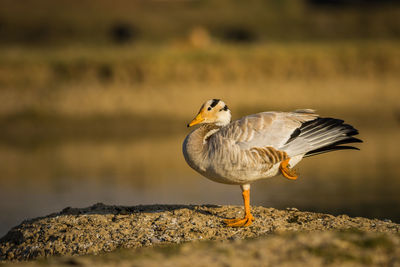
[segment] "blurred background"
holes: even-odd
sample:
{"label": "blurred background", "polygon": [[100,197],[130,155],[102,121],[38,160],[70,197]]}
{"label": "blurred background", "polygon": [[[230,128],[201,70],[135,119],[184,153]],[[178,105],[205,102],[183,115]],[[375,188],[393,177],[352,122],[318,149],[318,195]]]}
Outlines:
{"label": "blurred background", "polygon": [[250,113],[272,110],[316,109],[320,115],[341,118],[358,128],[364,143],[359,145],[362,151],[340,151],[306,159],[297,167],[300,177],[296,182],[281,177],[260,181],[252,185],[252,204],[278,208],[293,207],[304,210],[393,220],[400,223],[400,167],[399,163],[400,133],[400,5],[397,1],[369,0],[147,0],[58,0],[1,0],[0,8],[0,236],[24,219],[56,212],[68,206],[83,207],[99,202],[118,205],[132,205],[158,203],[201,204],[242,204],[240,187],[214,183],[202,177],[187,166],[181,153],[181,144],[189,130],[185,125],[194,117],[203,101],[212,98],[221,98],[228,104],[235,119]]}

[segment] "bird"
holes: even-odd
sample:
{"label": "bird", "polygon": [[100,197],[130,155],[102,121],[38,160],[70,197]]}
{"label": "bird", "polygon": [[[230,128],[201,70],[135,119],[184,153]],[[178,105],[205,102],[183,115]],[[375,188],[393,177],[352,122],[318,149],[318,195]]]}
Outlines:
{"label": "bird", "polygon": [[231,121],[231,112],[225,102],[219,99],[210,99],[203,104],[195,117],[186,127],[199,126],[187,135],[183,142],[182,148],[184,157],[188,165],[200,174],[213,181],[226,184],[237,185],[241,187],[244,206],[244,218],[238,218],[227,219],[223,221],[227,227],[246,227],[251,225],[255,219],[251,213],[250,202],[250,185],[257,180],[273,177],[282,174],[286,179],[295,180],[299,177],[292,168],[304,158],[332,151],[353,149],[358,151],[359,148],[345,144],[364,142],[354,136],[360,132],[356,129],[342,120],[328,117],[321,117],[311,109],[302,109],[291,112],[269,111],[245,116],[237,120]]}

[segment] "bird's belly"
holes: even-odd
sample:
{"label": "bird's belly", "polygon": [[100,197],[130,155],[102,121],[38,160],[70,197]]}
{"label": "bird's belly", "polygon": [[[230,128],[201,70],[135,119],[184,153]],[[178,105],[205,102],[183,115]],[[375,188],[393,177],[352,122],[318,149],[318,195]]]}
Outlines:
{"label": "bird's belly", "polygon": [[[280,174],[280,162],[266,168],[263,166],[252,166],[239,164],[229,164],[228,166],[224,167],[223,163],[216,161],[211,161],[208,167],[202,170],[196,170],[200,173],[207,178],[216,182],[228,184],[242,184],[251,183],[261,179],[271,178]],[[301,160],[303,155],[299,155],[292,158],[289,162],[290,166],[293,167]]]}
{"label": "bird's belly", "polygon": [[279,174],[279,164],[275,164],[267,170],[264,170],[256,168],[233,168],[225,169],[220,167],[216,169],[211,166],[204,171],[198,171],[205,177],[216,182],[228,184],[245,184],[254,182],[261,179],[269,178],[275,176]]}
{"label": "bird's belly", "polygon": [[[213,181],[226,184],[236,184],[241,185],[251,183],[258,180],[272,177],[278,175],[280,162],[273,165],[265,161],[251,158],[255,156],[248,152],[243,152],[239,146],[234,145],[228,146],[231,149],[214,149],[215,153],[204,153],[200,150],[193,150],[188,148],[188,138],[186,138],[183,145],[183,152],[185,159],[189,166],[202,175]],[[297,160],[292,163],[296,164]]]}

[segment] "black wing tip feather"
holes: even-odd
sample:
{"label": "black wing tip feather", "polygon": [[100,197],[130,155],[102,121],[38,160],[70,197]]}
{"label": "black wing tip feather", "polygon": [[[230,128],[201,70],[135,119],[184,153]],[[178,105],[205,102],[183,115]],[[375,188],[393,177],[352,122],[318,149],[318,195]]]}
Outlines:
{"label": "black wing tip feather", "polygon": [[347,136],[351,136],[359,134],[358,130],[353,127],[352,125],[344,123],[344,120],[332,118],[323,118],[319,117],[315,119],[310,121],[305,122],[298,128],[295,130],[299,129],[301,131],[301,135],[305,133],[311,133],[319,130],[323,128],[329,130],[335,128],[340,128],[347,131],[346,132]]}
{"label": "black wing tip feather", "polygon": [[305,154],[304,157],[307,157],[312,156],[329,152],[333,151],[344,150],[360,150],[359,148],[351,146],[339,146],[335,145],[333,146],[329,145],[321,148],[310,151]]}
{"label": "black wing tip feather", "polygon": [[290,143],[291,141],[298,137],[301,133],[301,132],[300,128],[296,128],[293,132],[289,138],[286,142],[286,144]]}
{"label": "black wing tip feather", "polygon": [[[311,134],[320,130],[324,127],[327,131],[328,130],[335,128],[341,128],[346,131],[346,135],[350,137],[359,134],[359,131],[352,126],[348,124],[345,124],[343,120],[327,117],[329,118],[324,118],[318,117],[316,119],[302,123],[302,125],[294,130],[289,138],[286,142],[285,144],[289,143],[298,137],[307,134]],[[359,141],[354,141],[357,142]]]}
{"label": "black wing tip feather", "polygon": [[333,143],[328,146],[334,145],[336,146],[344,144],[355,143],[362,143],[364,142],[360,139],[353,137],[349,136],[349,138],[344,139]]}
{"label": "black wing tip feather", "polygon": [[[322,125],[316,129],[320,129],[323,127],[335,128],[338,127],[342,128],[347,138],[341,140],[320,148],[310,151],[305,154],[305,157],[316,155],[328,152],[342,150],[360,150],[359,148],[352,146],[345,146],[342,144],[360,143],[364,142],[360,139],[353,136],[360,134],[359,131],[349,124],[345,124],[343,120],[331,118],[318,118],[314,120],[316,125]],[[299,128],[301,129],[303,125]]]}
{"label": "black wing tip feather", "polygon": [[305,157],[311,156],[328,152],[332,151],[343,150],[360,150],[359,148],[351,146],[343,146],[343,144],[358,143],[364,142],[360,139],[352,137],[360,133],[359,131],[349,124],[345,124],[343,120],[327,117],[329,118],[320,118],[320,117],[313,120],[305,122],[298,128],[294,131],[286,143],[287,144],[294,140],[299,136],[306,135],[311,135],[317,132],[322,129],[330,130],[336,128],[341,128],[346,136],[345,138],[339,141],[334,142],[326,146],[310,151],[305,154]]}
{"label": "black wing tip feather", "polygon": [[319,117],[315,119],[310,121],[305,122],[301,125],[300,130],[302,130],[304,132],[311,129],[319,129],[323,127],[333,127],[341,125],[343,125],[344,121],[340,119],[330,118],[331,117],[325,118],[323,118]]}

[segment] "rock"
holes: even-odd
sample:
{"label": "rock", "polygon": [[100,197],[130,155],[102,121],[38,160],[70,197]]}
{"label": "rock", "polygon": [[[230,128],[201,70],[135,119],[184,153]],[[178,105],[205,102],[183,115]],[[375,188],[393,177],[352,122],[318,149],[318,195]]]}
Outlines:
{"label": "rock", "polygon": [[[115,206],[109,206],[99,203],[90,207],[81,209],[67,208],[58,213],[26,221],[10,230],[0,241],[0,261],[18,261],[45,258],[54,255],[64,255],[71,256],[75,255],[96,254],[113,251],[119,248],[135,248],[158,245],[177,244],[199,240],[229,240],[236,242],[248,238],[255,238],[273,234],[282,234],[290,232],[319,232],[327,230],[349,230],[363,232],[385,233],[394,234],[400,232],[400,225],[390,221],[386,222],[375,219],[353,218],[343,215],[336,217],[332,215],[300,211],[294,208],[283,210],[277,210],[272,208],[256,207],[251,208],[256,219],[252,226],[245,228],[229,228],[222,223],[222,219],[242,216],[242,207],[230,206],[200,205],[154,205],[127,207]],[[263,258],[262,252],[258,251],[257,257]]]}

